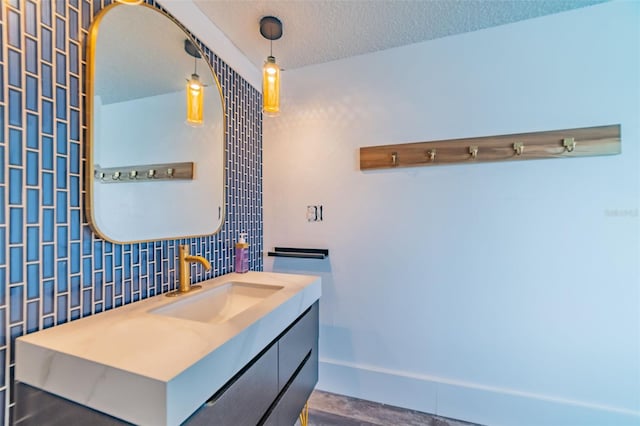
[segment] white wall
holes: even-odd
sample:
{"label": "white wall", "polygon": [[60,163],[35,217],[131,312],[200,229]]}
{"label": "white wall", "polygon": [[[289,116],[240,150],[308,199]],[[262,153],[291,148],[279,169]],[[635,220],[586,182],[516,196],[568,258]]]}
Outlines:
{"label": "white wall", "polygon": [[[640,2],[613,2],[514,24],[314,66],[283,73],[282,116],[264,121],[264,177],[265,245],[325,247],[331,251],[328,261],[267,259],[265,270],[313,272],[323,276],[323,297],[321,301],[320,389],[492,425],[640,424],[640,229],[639,225],[640,103]],[[358,171],[358,148],[363,146],[616,124],[622,124],[622,156],[445,166],[369,172]],[[324,204],[324,223],[306,223],[306,205]]]}

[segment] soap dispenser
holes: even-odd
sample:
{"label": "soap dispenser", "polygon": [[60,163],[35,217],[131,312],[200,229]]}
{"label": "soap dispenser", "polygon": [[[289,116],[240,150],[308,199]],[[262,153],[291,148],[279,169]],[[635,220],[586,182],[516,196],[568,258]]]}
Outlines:
{"label": "soap dispenser", "polygon": [[249,268],[249,245],[246,241],[247,233],[240,233],[239,241],[235,245],[235,272],[240,273],[244,273],[248,272]]}

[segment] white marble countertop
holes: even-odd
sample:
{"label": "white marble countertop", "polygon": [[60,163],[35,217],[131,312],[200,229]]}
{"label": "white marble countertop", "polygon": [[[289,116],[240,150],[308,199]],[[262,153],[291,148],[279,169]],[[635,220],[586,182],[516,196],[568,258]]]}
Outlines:
{"label": "white marble countertop", "polygon": [[176,301],[161,295],[18,338],[16,342],[16,380],[133,423],[144,425],[177,425],[184,421],[224,384],[321,296],[321,279],[314,276],[257,272],[243,274],[232,273],[200,283],[204,289],[177,298],[182,300],[228,282],[250,283],[283,286],[282,289],[223,323],[213,324],[159,315],[148,312]]}

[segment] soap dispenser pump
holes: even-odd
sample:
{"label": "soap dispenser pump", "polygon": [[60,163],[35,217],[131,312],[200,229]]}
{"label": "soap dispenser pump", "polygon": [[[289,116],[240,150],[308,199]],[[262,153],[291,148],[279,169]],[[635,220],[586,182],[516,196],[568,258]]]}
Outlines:
{"label": "soap dispenser pump", "polygon": [[239,241],[235,245],[235,272],[240,273],[244,273],[248,272],[249,268],[249,245],[246,241],[247,233],[240,233]]}

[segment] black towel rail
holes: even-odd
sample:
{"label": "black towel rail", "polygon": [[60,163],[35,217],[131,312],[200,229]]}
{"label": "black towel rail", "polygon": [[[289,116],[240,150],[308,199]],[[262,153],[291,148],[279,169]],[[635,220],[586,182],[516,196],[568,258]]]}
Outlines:
{"label": "black towel rail", "polygon": [[329,249],[300,248],[281,247],[275,247],[273,251],[269,251],[267,256],[282,257],[298,258],[317,259],[324,259],[328,257],[329,253]]}

